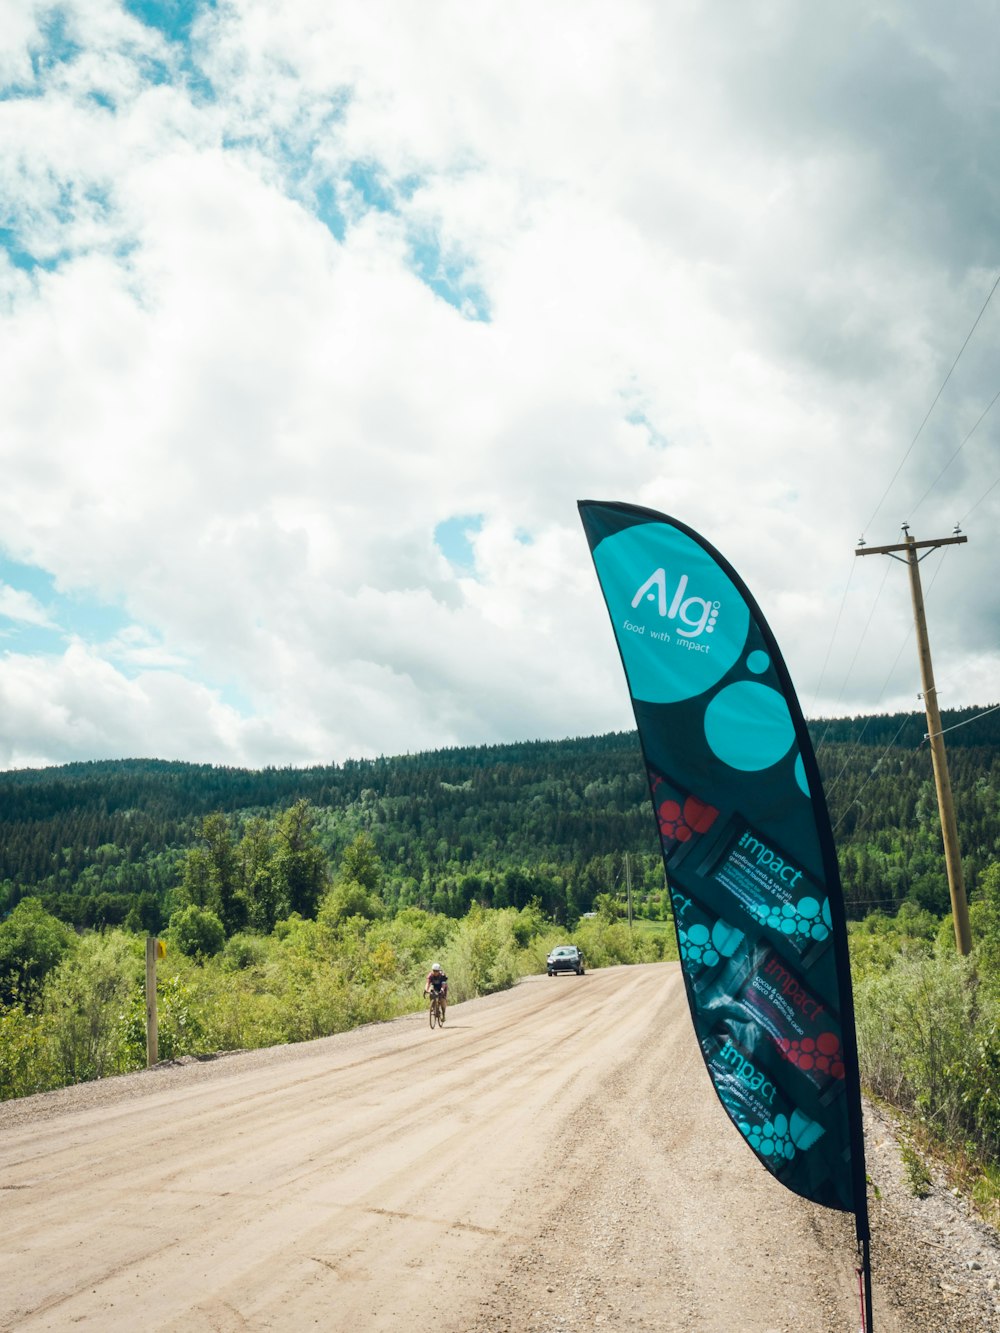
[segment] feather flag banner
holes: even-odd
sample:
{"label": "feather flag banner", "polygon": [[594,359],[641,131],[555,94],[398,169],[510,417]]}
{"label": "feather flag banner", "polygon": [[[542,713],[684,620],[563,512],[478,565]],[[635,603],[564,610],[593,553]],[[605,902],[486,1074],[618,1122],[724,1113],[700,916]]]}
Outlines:
{"label": "feather flag banner", "polygon": [[846,926],[835,846],[812,744],[778,645],[751,595],[732,566],[701,536],[671,517],[626,504],[580,501],[580,513],[618,645],[633,705],[665,868],[687,997],[701,1052],[719,1100],[752,1153],[783,1185],[817,1204],[854,1213],[868,1280],[868,1226],[860,1091]]}

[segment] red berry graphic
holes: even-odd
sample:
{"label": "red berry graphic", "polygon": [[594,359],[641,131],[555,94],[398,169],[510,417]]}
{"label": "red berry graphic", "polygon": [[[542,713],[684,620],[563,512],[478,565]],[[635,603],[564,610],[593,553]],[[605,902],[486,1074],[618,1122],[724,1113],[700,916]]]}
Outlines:
{"label": "red berry graphic", "polygon": [[719,813],[718,809],[694,796],[689,796],[686,800],[684,806],[684,819],[693,831],[699,833],[704,833],[713,825]]}

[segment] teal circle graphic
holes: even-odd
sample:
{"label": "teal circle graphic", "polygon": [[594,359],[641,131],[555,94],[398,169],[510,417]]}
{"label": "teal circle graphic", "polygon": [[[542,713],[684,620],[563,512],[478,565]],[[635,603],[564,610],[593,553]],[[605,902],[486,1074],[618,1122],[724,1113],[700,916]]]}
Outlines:
{"label": "teal circle graphic", "polygon": [[810,796],[809,788],[801,753],[796,757],[794,769],[795,778],[798,785],[804,794],[808,797]]}
{"label": "teal circle graphic", "polygon": [[748,657],[746,663],[747,669],[756,675],[760,675],[766,672],[770,665],[770,659],[767,653],[760,650],[754,650]]}
{"label": "teal circle graphic", "polygon": [[593,551],[595,562],[634,699],[652,703],[672,703],[698,696],[717,684],[739,659],[745,646],[750,617],[746,602],[712,556],[690,537],[665,523],[639,523],[604,538]]}
{"label": "teal circle graphic", "polygon": [[755,772],[771,767],[787,753],[794,740],[794,726],[785,700],[779,692],[758,682],[744,681],[727,686],[708,705],[704,718],[705,736],[710,748],[716,756],[731,767],[742,771]]}

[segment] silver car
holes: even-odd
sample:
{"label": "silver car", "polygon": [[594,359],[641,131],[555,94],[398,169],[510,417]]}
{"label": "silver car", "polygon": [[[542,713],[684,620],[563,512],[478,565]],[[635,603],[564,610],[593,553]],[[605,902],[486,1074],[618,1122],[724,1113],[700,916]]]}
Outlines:
{"label": "silver car", "polygon": [[558,972],[572,971],[580,976],[584,975],[584,959],[582,954],[576,946],[565,945],[554,948],[547,957],[547,976],[552,977]]}

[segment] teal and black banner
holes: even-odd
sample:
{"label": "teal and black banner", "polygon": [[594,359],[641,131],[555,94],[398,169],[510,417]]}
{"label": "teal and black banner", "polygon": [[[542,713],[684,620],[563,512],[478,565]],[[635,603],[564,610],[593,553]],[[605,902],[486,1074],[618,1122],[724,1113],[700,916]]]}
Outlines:
{"label": "teal and black banner", "polygon": [[672,518],[630,505],[582,501],[579,508],[628,680],[662,848],[688,1001],[705,1063],[723,1107],[761,1163],[788,1188],[819,1204],[856,1214],[859,1242],[868,1235],[860,1093],[846,929],[835,847],[813,749],[788,673],[770,629],[736,571],[701,536]]}

